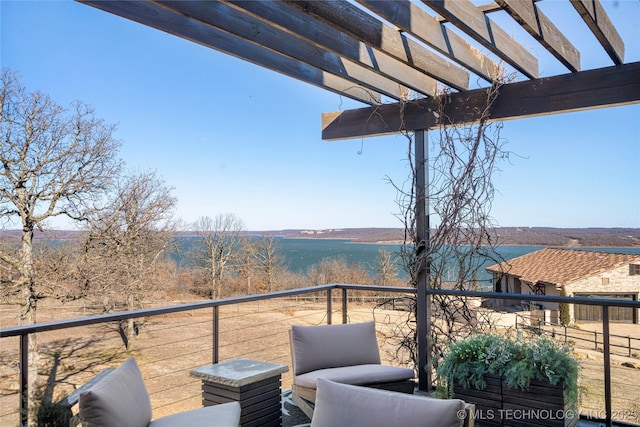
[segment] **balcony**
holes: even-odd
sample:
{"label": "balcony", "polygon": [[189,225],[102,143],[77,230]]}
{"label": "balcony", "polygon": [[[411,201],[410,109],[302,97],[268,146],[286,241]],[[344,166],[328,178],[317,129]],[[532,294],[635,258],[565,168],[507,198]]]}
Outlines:
{"label": "balcony", "polygon": [[[264,294],[87,317],[82,307],[67,307],[59,316],[70,319],[0,330],[1,361],[0,386],[0,426],[22,425],[26,419],[21,414],[21,396],[28,388],[27,360],[29,341],[36,335],[40,351],[39,378],[46,386],[41,397],[45,402],[56,402],[106,368],[115,366],[129,356],[137,359],[150,392],[155,417],[202,406],[201,382],[189,374],[192,369],[205,365],[238,358],[246,358],[291,365],[288,337],[289,326],[296,324],[311,325],[376,320],[382,357],[388,364],[413,366],[408,352],[398,351],[398,341],[416,320],[398,299],[415,297],[416,289],[335,284]],[[538,325],[536,333],[546,332],[560,340],[573,342],[576,357],[581,358],[580,399],[581,426],[613,425],[639,425],[640,368],[640,343],[629,336],[626,342],[611,333],[607,313],[610,306],[640,307],[638,302],[539,296],[527,296],[531,301],[576,302],[602,307],[604,321],[590,334],[586,332],[578,338],[557,327]],[[431,295],[453,295],[477,299],[496,298],[494,293],[428,290]],[[126,349],[118,325],[132,320],[137,334]],[[522,319],[507,316],[499,323],[504,327],[522,328]],[[291,388],[291,372],[282,374],[282,390]],[[523,295],[499,294],[500,299],[519,300]]]}

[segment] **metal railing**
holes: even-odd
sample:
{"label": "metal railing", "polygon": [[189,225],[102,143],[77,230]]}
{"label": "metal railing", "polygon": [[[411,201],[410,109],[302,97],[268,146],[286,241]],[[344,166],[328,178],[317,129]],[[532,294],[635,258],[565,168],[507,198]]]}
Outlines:
{"label": "metal railing", "polygon": [[[328,325],[333,323],[334,299],[338,299],[333,291],[340,291],[341,308],[341,323],[347,323],[349,314],[349,292],[372,292],[391,295],[400,293],[405,294],[415,294],[416,290],[412,288],[385,287],[342,284],[331,284],[326,285],[262,294],[162,307],[115,313],[103,315],[0,329],[0,339],[18,338],[20,397],[20,423],[26,426],[27,401],[24,397],[29,395],[28,358],[29,341],[32,334],[105,324],[140,318],[160,318],[164,316],[206,309],[212,309],[210,323],[211,331],[211,363],[217,363],[221,358],[221,345],[220,312],[222,308],[255,302],[306,297],[312,294],[326,294],[325,321]],[[603,364],[605,417],[603,421],[611,427],[613,416],[611,389],[611,348],[608,311],[611,306],[628,307],[640,310],[640,303],[635,301],[531,295],[527,295],[527,299],[542,303],[547,302],[594,305],[602,307]],[[487,292],[428,289],[427,295],[441,295],[487,299],[522,300],[522,294],[511,294]],[[3,341],[2,346],[3,352],[7,351],[6,345]]]}
{"label": "metal railing", "polygon": [[[596,351],[601,351],[604,345],[603,333],[595,330],[584,329],[569,325],[561,325],[543,320],[538,319],[534,317],[536,316],[516,314],[516,328],[528,328],[533,330],[537,333],[547,335],[561,339],[566,343],[570,342],[579,343],[589,347]],[[631,358],[635,355],[640,354],[640,337],[634,337],[630,335],[610,334],[610,341],[611,353],[624,356]]]}

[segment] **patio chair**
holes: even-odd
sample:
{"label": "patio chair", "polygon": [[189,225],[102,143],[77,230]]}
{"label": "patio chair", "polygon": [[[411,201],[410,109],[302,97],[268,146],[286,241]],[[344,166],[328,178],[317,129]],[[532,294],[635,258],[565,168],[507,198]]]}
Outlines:
{"label": "patio chair", "polygon": [[79,395],[79,414],[83,426],[88,427],[169,427],[198,426],[203,425],[221,427],[238,427],[241,410],[239,402],[231,402],[187,411],[167,416],[151,421],[152,411],[150,399],[140,371],[134,359],[130,358],[95,384]]}
{"label": "patio chair", "polygon": [[291,326],[290,339],[293,367],[292,400],[311,418],[312,416],[318,378],[324,378],[336,382],[392,390],[412,394],[415,386],[413,369],[382,365],[373,321],[364,323],[312,326]]}
{"label": "patio chair", "polygon": [[314,414],[311,423],[311,427],[423,427],[429,425],[436,425],[440,427],[454,427],[473,426],[473,408],[465,410],[465,402],[457,399],[439,399],[337,383],[320,378],[317,387],[317,394]]}

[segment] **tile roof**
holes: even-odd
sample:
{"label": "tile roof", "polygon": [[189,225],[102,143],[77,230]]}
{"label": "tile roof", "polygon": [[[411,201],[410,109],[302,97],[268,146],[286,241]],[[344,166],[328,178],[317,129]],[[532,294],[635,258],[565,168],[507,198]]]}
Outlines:
{"label": "tile roof", "polygon": [[507,261],[487,267],[488,271],[498,273],[502,271],[512,276],[519,277],[521,281],[535,284],[539,282],[560,285],[565,285],[579,279],[597,274],[627,264],[640,262],[640,254],[623,254],[571,249],[545,248]]}

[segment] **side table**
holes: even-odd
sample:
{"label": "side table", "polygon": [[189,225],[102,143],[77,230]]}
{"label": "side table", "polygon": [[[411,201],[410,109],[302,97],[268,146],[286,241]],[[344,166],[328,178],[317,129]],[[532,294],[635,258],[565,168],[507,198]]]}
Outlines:
{"label": "side table", "polygon": [[282,422],[281,403],[281,374],[288,371],[288,366],[242,358],[194,369],[190,372],[191,376],[202,379],[202,398],[203,406],[210,406],[231,401],[238,401],[241,406],[241,412],[240,427],[281,427]]}

